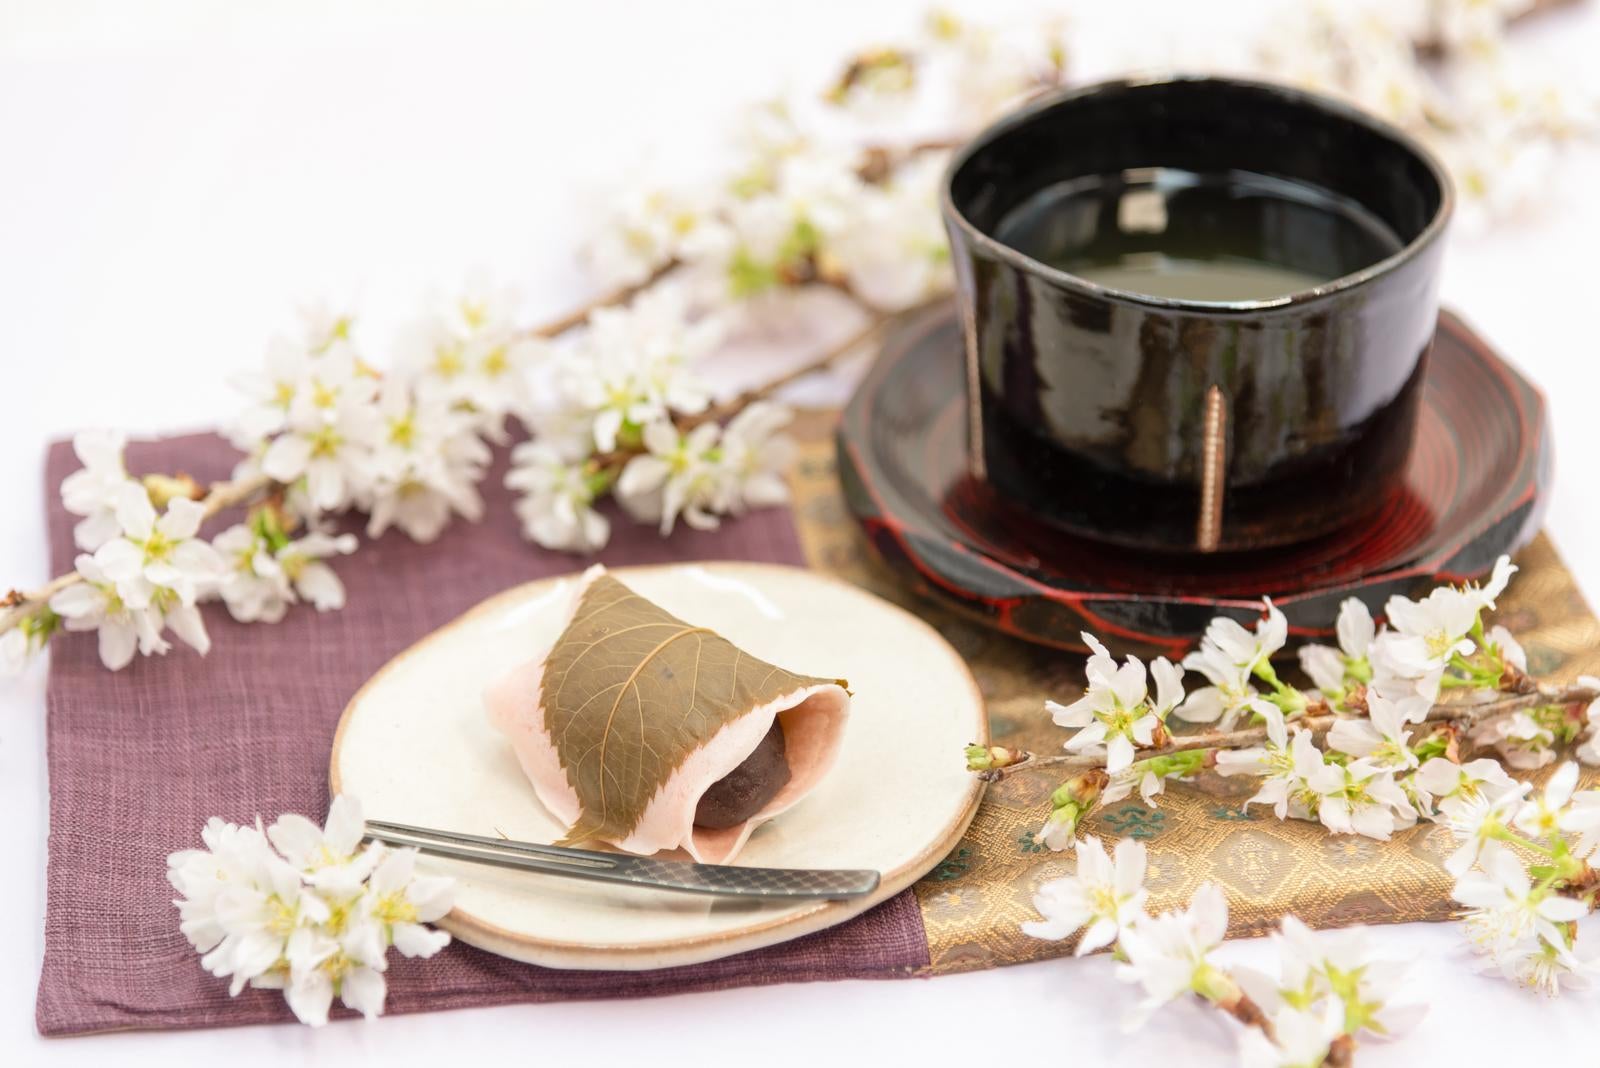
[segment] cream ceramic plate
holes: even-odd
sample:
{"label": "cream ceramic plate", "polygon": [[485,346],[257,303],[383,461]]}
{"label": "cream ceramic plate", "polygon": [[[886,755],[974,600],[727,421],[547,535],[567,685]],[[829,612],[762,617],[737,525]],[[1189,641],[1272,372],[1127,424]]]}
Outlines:
{"label": "cream ceramic plate", "polygon": [[[954,650],[927,624],[858,588],[794,568],[741,562],[616,569],[615,576],[680,617],[713,628],[756,656],[801,673],[848,678],[854,697],[839,762],[798,806],[757,830],[737,860],[753,866],[871,868],[882,872],[881,888],[869,898],[843,902],[762,903],[618,886],[427,858],[421,863],[458,879],[457,906],[441,925],[466,943],[518,960],[568,969],[646,969],[704,961],[784,941],[842,922],[904,889],[938,862],[960,838],[977,807],[981,786],[964,768],[963,746],[988,737],[983,705],[971,674]],[[552,643],[574,576],[522,585],[487,601],[394,658],[360,690],[344,712],[333,747],[330,774],[333,790],[358,796],[370,818],[538,842],[556,841],[563,829],[543,810],[504,737],[489,727],[480,695],[488,681]]]}

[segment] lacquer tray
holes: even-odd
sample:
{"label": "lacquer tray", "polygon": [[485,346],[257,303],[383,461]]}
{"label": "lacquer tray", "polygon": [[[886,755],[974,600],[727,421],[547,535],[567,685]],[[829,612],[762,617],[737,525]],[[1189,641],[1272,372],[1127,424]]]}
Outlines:
{"label": "lacquer tray", "polygon": [[1247,620],[1259,615],[1261,594],[1273,596],[1298,636],[1324,635],[1344,597],[1357,596],[1378,612],[1391,593],[1417,594],[1440,581],[1477,578],[1502,554],[1523,546],[1534,535],[1552,464],[1542,397],[1456,315],[1444,312],[1429,360],[1416,440],[1403,490],[1384,502],[1371,521],[1301,545],[1251,553],[1180,556],[1144,553],[1082,539],[1046,526],[1000,500],[967,470],[966,375],[954,309],[948,305],[924,311],[886,338],[878,359],[844,413],[837,439],[844,495],[876,552],[920,590],[1016,636],[1054,646],[1082,650],[1082,629],[1148,651],[1182,652],[1219,612]]}

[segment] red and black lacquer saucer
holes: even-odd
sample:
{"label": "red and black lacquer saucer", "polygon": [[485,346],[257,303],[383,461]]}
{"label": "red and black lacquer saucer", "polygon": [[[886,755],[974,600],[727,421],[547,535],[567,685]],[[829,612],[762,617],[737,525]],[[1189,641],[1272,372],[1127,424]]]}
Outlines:
{"label": "red and black lacquer saucer", "polygon": [[1343,598],[1356,595],[1378,613],[1390,594],[1418,595],[1440,582],[1479,578],[1500,554],[1516,550],[1535,535],[1552,464],[1541,395],[1454,315],[1443,313],[1427,368],[1422,411],[1405,486],[1362,525],[1295,546],[1244,553],[1184,556],[1142,553],[1075,537],[1038,522],[1001,500],[967,473],[966,388],[961,338],[952,306],[922,312],[886,339],[881,354],[844,413],[837,439],[844,495],[877,553],[925,592],[1024,640],[1081,650],[1080,630],[1088,630],[1125,648],[1176,653],[1190,646],[1212,616],[1226,613],[1246,623],[1260,616],[1260,596],[1272,596],[1299,637],[1327,635]]}

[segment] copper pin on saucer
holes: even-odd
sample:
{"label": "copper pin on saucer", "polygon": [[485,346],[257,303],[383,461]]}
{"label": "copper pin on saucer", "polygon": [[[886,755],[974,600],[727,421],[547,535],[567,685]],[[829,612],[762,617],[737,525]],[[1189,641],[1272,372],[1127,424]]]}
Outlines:
{"label": "copper pin on saucer", "polygon": [[1203,415],[1202,462],[1202,476],[1199,513],[1197,522],[1196,545],[1201,552],[1214,552],[1219,545],[1222,525],[1227,431],[1227,407],[1222,391],[1217,385],[1211,385],[1205,394]]}

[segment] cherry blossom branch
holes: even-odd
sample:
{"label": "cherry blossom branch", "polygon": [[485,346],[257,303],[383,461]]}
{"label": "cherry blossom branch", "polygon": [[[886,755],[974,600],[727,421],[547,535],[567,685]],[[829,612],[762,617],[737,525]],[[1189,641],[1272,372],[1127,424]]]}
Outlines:
{"label": "cherry blossom branch", "polygon": [[[904,320],[944,299],[940,297],[898,312],[875,315],[859,329],[804,363],[779,376],[712,405],[698,414],[676,418],[676,424],[682,433],[704,424],[725,422],[753,404],[770,398],[791,384],[828,369],[893,324]],[[644,453],[643,446],[632,445],[590,458],[586,471],[590,476],[607,485],[614,483],[630,460]],[[855,299],[846,286],[834,285],[836,289]]]}
{"label": "cherry blossom branch", "polygon": [[674,260],[669,260],[659,266],[645,278],[637,282],[616,287],[567,312],[528,331],[529,336],[544,339],[551,339],[562,335],[585,323],[595,311],[628,303],[641,293],[653,286],[677,268],[679,264]]}
{"label": "cherry blossom branch", "polygon": [[[212,484],[201,498],[191,481],[184,476],[151,475],[145,480],[160,483],[169,497],[181,495],[195,496],[202,501],[207,519],[273,488],[274,482],[263,474],[241,480],[225,480]],[[546,339],[555,338],[585,323],[596,310],[626,304],[676,269],[677,261],[667,261],[641,281],[609,290],[561,315],[527,331],[528,336]],[[32,592],[13,589],[0,598],[0,634],[10,631],[43,609],[54,595],[81,581],[81,576],[74,570],[56,577]],[[187,482],[189,492],[182,489]]]}
{"label": "cherry blossom branch", "polygon": [[[75,570],[56,577],[42,587],[27,593],[13,589],[0,599],[0,605],[6,609],[0,616],[0,633],[6,633],[43,609],[54,595],[83,580]],[[205,518],[211,518],[231,507],[245,503],[276,487],[274,481],[262,474],[243,479],[220,481],[212,484],[201,499]],[[173,486],[193,483],[184,477],[150,476]]]}
{"label": "cherry blossom branch", "polygon": [[862,181],[871,184],[880,184],[889,177],[898,166],[920,155],[952,151],[964,143],[963,139],[944,138],[919,141],[902,146],[884,145],[870,145],[862,150],[862,162],[857,172]]}
{"label": "cherry blossom branch", "polygon": [[830,368],[894,323],[907,320],[919,312],[947,298],[942,296],[893,314],[878,314],[859,329],[815,357],[760,386],[743,391],[733,397],[713,405],[704,412],[685,420],[685,425],[691,427],[705,422],[726,420],[756,401],[769,398],[793,383]]}
{"label": "cherry blossom branch", "polygon": [[[1505,15],[1507,27],[1522,23],[1528,19],[1548,12],[1572,6],[1583,0],[1530,0],[1527,7]],[[1438,40],[1421,39],[1414,42],[1413,47],[1423,59],[1436,59],[1442,56],[1446,50],[1444,43]]]}
{"label": "cherry blossom branch", "polygon": [[[711,421],[725,422],[750,405],[770,397],[794,382],[825,370],[860,347],[891,324],[924,309],[936,301],[930,301],[901,312],[874,315],[864,326],[803,364],[759,386],[744,391],[682,421],[684,430]],[[13,590],[0,599],[0,634],[11,630],[46,607],[52,596],[83,580],[75,570],[59,576],[34,591]],[[225,480],[212,484],[201,499],[207,519],[281,486],[263,474],[240,480]],[[574,312],[532,330],[535,336],[554,337],[583,321],[595,309],[625,302],[672,270],[671,263],[640,284],[615,290]],[[617,450],[594,459],[591,472],[607,482],[614,481],[629,460],[643,451],[637,447]],[[167,496],[198,496],[198,488],[184,476],[153,475],[167,490]],[[848,287],[835,286],[848,295]]]}
{"label": "cherry blossom branch", "polygon": [[[1600,690],[1586,685],[1575,684],[1557,688],[1542,685],[1529,692],[1516,694],[1491,701],[1472,703],[1461,702],[1436,705],[1429,712],[1423,722],[1476,725],[1534,707],[1584,704],[1600,697]],[[1138,749],[1136,758],[1140,760],[1181,752],[1208,749],[1239,749],[1261,744],[1269,738],[1265,724],[1226,731],[1205,731],[1174,736],[1168,745]],[[1042,757],[1025,750],[1007,752],[1006,763],[976,772],[981,780],[988,782],[1001,781],[1013,772],[1039,769],[1080,770],[1104,767],[1105,757],[1098,754],[1071,754]],[[1291,725],[1317,733],[1325,732],[1341,719],[1358,718],[1328,714],[1304,717],[1291,721]]]}
{"label": "cherry blossom branch", "polygon": [[[556,338],[586,323],[594,312],[601,309],[625,305],[682,266],[676,259],[668,259],[639,281],[615,287],[568,311],[529,330],[528,336],[544,339]],[[900,166],[921,155],[950,151],[964,143],[962,139],[948,138],[931,138],[900,145],[869,145],[863,149],[859,175],[864,182],[875,184],[883,182]],[[859,303],[859,298],[840,285],[834,287],[843,289]],[[780,382],[771,388],[776,390],[788,382]],[[812,372],[803,369],[796,378]],[[856,344],[871,334],[865,334]]]}

